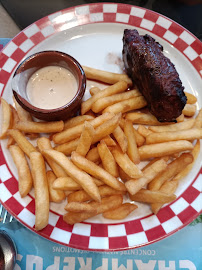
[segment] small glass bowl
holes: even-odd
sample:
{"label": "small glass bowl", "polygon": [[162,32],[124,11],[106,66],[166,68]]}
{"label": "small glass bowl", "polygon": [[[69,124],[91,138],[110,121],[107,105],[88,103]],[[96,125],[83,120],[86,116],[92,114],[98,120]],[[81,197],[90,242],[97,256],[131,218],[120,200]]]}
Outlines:
{"label": "small glass bowl", "polygon": [[[86,88],[86,77],[83,69],[76,59],[69,55],[65,53],[57,51],[43,51],[34,54],[26,58],[17,68],[14,74],[12,82],[12,88],[14,96],[17,101],[25,110],[29,112],[35,117],[42,120],[48,121],[65,120],[73,116],[79,111],[81,102]],[[49,66],[59,66],[68,69],[74,75],[76,79],[78,84],[78,88],[76,93],[73,99],[69,102],[63,106],[55,109],[44,109],[38,108],[32,105],[29,101],[26,90],[27,84],[29,79],[33,73],[42,68]]]}

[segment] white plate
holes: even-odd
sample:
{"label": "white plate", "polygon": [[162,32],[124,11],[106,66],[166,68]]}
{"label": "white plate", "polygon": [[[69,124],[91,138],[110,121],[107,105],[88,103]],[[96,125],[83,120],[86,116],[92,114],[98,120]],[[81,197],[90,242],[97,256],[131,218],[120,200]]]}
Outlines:
{"label": "white plate", "polygon": [[[12,105],[11,77],[16,67],[24,58],[33,53],[45,50],[54,50],[66,52],[74,57],[83,65],[114,72],[122,72],[121,60],[122,56],[122,37],[124,28],[135,28],[142,34],[148,33],[163,45],[165,54],[175,64],[186,91],[194,94],[198,99],[197,110],[202,107],[201,76],[202,61],[200,57],[202,50],[201,42],[185,29],[166,17],[146,9],[123,4],[99,4],[86,5],[72,8],[61,11],[41,19],[24,30],[9,43],[0,54],[0,87],[1,95]],[[0,166],[0,199],[4,206],[23,224],[37,233],[51,240],[76,248],[94,250],[119,250],[133,247],[137,247],[157,241],[179,230],[197,217],[201,211],[202,204],[200,194],[201,164],[202,156],[201,152],[191,172],[181,182],[176,192],[177,200],[161,209],[157,215],[152,214],[149,205],[138,203],[138,208],[123,221],[113,221],[105,219],[100,215],[85,222],[71,226],[63,222],[64,207],[65,203],[57,204],[51,203],[51,211],[49,225],[42,231],[36,232],[34,228],[35,217],[34,212],[34,191],[24,199],[20,198],[17,185],[17,172],[9,152],[6,148],[6,141],[1,141]],[[97,83],[90,81],[84,99],[89,96],[88,89]]]}

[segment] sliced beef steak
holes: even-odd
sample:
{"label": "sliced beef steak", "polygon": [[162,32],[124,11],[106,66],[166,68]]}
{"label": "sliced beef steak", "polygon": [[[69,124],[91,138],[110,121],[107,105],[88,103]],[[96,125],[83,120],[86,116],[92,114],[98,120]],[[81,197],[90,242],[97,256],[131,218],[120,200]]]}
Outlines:
{"label": "sliced beef steak", "polygon": [[132,79],[135,85],[137,86],[144,96],[148,103],[148,107],[152,114],[161,122],[175,122],[177,117],[181,114],[187,100],[183,91],[184,88],[174,65],[163,53],[163,47],[150,36],[148,35],[140,36],[137,30],[129,30],[124,30],[123,43],[123,59],[126,72]]}

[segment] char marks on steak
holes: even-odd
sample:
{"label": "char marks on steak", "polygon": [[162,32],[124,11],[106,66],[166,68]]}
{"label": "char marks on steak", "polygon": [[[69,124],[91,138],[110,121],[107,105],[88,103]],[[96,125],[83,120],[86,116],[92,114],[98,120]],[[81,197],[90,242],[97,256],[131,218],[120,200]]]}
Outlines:
{"label": "char marks on steak", "polygon": [[150,36],[148,35],[140,36],[137,30],[131,30],[125,29],[123,39],[123,60],[127,74],[132,78],[133,82],[140,90],[147,101],[149,110],[160,122],[175,122],[177,117],[181,114],[187,99],[184,93],[184,88],[174,65],[163,53],[163,47]]}

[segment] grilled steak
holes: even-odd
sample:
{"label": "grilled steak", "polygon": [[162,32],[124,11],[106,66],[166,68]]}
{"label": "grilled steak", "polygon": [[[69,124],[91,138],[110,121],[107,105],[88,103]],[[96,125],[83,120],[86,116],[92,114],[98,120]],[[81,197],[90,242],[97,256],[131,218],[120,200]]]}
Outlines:
{"label": "grilled steak", "polygon": [[150,36],[148,35],[140,36],[137,30],[131,30],[125,29],[123,39],[123,60],[127,74],[132,78],[133,82],[140,90],[147,101],[149,110],[160,122],[175,122],[177,117],[181,114],[187,99],[183,91],[184,88],[174,65],[163,53],[163,47]]}

